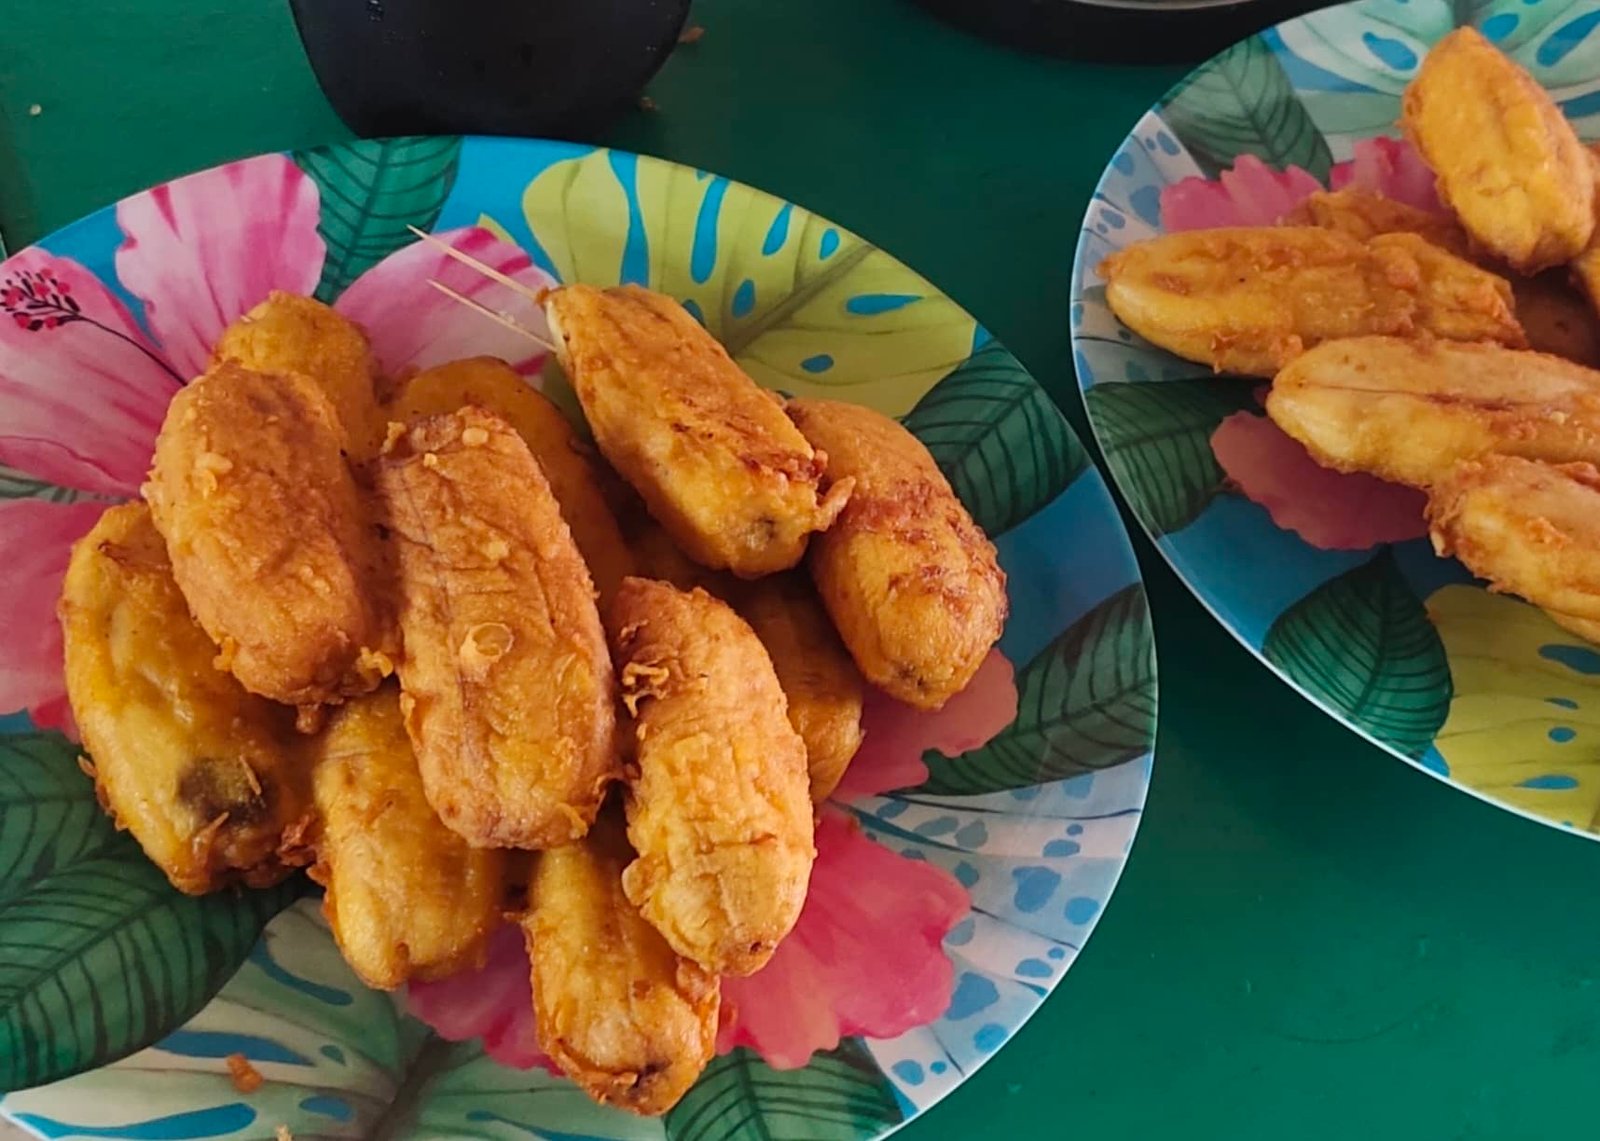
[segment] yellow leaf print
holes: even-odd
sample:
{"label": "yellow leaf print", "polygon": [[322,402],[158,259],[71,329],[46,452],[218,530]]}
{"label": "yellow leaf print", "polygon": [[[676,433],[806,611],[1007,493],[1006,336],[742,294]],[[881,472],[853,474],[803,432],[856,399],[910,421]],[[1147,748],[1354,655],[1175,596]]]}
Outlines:
{"label": "yellow leaf print", "polygon": [[838,396],[899,416],[910,410],[924,393],[969,356],[977,329],[974,320],[917,274],[857,236],[777,198],[729,180],[649,158],[600,150],[547,167],[528,185],[521,200],[529,228],[561,279],[603,286],[631,281],[664,292],[688,307],[759,383],[797,395]]}
{"label": "yellow leaf print", "polygon": [[1600,804],[1600,651],[1556,626],[1544,613],[1527,603],[1474,586],[1454,585],[1439,589],[1426,604],[1444,645],[1454,683],[1454,698],[1435,745],[1456,780],[1532,815],[1587,830],[1594,828]]}

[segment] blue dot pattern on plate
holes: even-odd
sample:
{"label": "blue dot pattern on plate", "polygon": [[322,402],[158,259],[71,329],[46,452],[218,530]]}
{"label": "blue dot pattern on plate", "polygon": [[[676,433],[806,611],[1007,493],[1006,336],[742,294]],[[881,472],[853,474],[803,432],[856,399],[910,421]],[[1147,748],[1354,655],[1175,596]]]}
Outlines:
{"label": "blue dot pattern on plate", "polygon": [[754,310],[756,302],[756,290],[755,283],[749,279],[745,279],[739,285],[735,291],[730,307],[730,314],[735,318],[741,318],[746,316]]}
{"label": "blue dot pattern on plate", "polygon": [[1590,675],[1600,674],[1600,651],[1590,647],[1565,644],[1551,644],[1540,647],[1539,653],[1541,657],[1558,663],[1581,674]]}

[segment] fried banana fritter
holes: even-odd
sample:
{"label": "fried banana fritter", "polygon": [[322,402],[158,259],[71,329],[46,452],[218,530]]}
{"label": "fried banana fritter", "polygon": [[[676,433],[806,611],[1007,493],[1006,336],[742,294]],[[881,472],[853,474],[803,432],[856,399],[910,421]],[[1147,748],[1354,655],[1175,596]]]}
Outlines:
{"label": "fried banana fritter", "polygon": [[[1388,233],[1412,233],[1458,257],[1474,260],[1471,241],[1454,218],[1423,210],[1367,191],[1346,189],[1313,193],[1283,219],[1288,224],[1321,226],[1363,241]],[[1524,331],[1528,347],[1586,364],[1600,364],[1600,334],[1592,309],[1583,296],[1568,283],[1562,271],[1550,271],[1529,277],[1517,274],[1506,277],[1513,293],[1515,318]],[[1500,273],[1495,265],[1485,265],[1490,272]]]}
{"label": "fried banana fritter", "polygon": [[1519,595],[1546,611],[1557,623],[1588,639],[1600,631],[1600,469],[1589,463],[1549,464],[1511,456],[1490,455],[1460,465],[1432,489],[1428,511],[1434,545],[1440,555],[1452,555],[1498,590]]}
{"label": "fried banana fritter", "polygon": [[66,690],[87,751],[100,802],[180,891],[198,895],[235,882],[260,887],[275,883],[311,858],[301,839],[311,817],[306,763],[296,751],[293,711],[248,693],[231,675],[215,668],[216,647],[192,618],[173,575],[164,544],[143,503],[111,507],[74,548],[58,608],[64,637]]}
{"label": "fried banana fritter", "polygon": [[310,297],[274,291],[269,297],[225,329],[213,350],[213,363],[232,360],[249,371],[269,374],[302,373],[315,381],[329,398],[345,431],[351,458],[362,462],[375,456],[383,440],[385,424],[377,403],[379,370],[364,331],[332,308]]}
{"label": "fried banana fritter", "polygon": [[1513,314],[1511,289],[1505,280],[1443,250],[1412,233],[1385,233],[1364,242],[1337,231],[1311,225],[1200,230],[1164,235],[1129,246],[1100,263],[1109,306],[1122,322],[1148,341],[1179,356],[1232,373],[1269,377],[1300,353],[1324,341],[1371,334],[1405,335],[1426,334],[1457,340],[1483,340],[1521,347],[1525,338]]}
{"label": "fried banana fritter", "polygon": [[281,702],[306,706],[372,690],[391,670],[392,619],[380,571],[382,554],[364,501],[339,447],[342,434],[333,406],[317,384],[302,374],[268,375],[226,361],[180,391],[171,402],[156,444],[154,466],[143,492],[170,552],[174,574],[198,622],[221,648],[219,661],[253,692]]}
{"label": "fried banana fritter", "polygon": [[741,585],[731,592],[730,602],[751,627],[767,651],[787,701],[787,718],[805,743],[813,801],[824,801],[838,784],[863,741],[861,721],[865,682],[806,576],[801,572],[792,572]]}
{"label": "fried banana fritter", "polygon": [[1475,29],[1463,27],[1434,44],[1403,96],[1402,128],[1436,176],[1439,194],[1478,244],[1526,274],[1565,263],[1586,249],[1595,228],[1595,170],[1575,132],[1545,89]]}
{"label": "fried banana fritter", "polygon": [[502,418],[470,407],[420,421],[390,443],[376,478],[398,549],[404,658],[400,671],[406,720],[430,803],[447,825],[474,845],[542,849],[576,840],[585,833],[618,769],[614,677],[590,577],[546,477],[519,435]]}
{"label": "fried banana fritter", "polygon": [[1467,234],[1453,218],[1424,210],[1368,191],[1347,188],[1334,191],[1317,191],[1308,196],[1282,220],[1285,224],[1318,227],[1336,231],[1363,242],[1383,234],[1410,233],[1418,235],[1433,245],[1462,258],[1469,258],[1472,251]]}
{"label": "fried banana fritter", "polygon": [[792,928],[804,903],[815,853],[805,745],[786,718],[786,701],[769,657],[750,627],[728,606],[699,588],[687,593],[659,581],[626,578],[610,609],[608,625],[621,675],[623,698],[634,718],[636,776],[628,800],[628,835],[639,855],[622,875],[625,894],[676,952],[715,974],[749,975],[760,968]]}
{"label": "fried banana fritter", "polygon": [[698,587],[729,603],[752,628],[770,656],[788,704],[787,718],[805,742],[814,801],[820,802],[830,795],[859,748],[863,735],[861,721],[865,683],[804,572],[792,571],[747,582],[704,568],[683,555],[662,528],[647,517],[629,529],[629,544],[641,575],[663,581],[685,591]]}
{"label": "fried banana fritter", "polygon": [[312,776],[315,804],[321,819],[312,877],[327,887],[323,910],[344,958],[367,985],[392,991],[411,979],[437,978],[474,964],[489,933],[499,924],[505,901],[507,852],[473,848],[442,824],[426,799],[418,766],[400,711],[398,689],[390,685],[338,708],[313,747]]}
{"label": "fried banana fritter", "polygon": [[390,418],[405,423],[474,405],[500,416],[518,432],[543,470],[603,601],[609,600],[622,578],[633,572],[632,560],[588,450],[564,413],[507,364],[493,357],[477,357],[446,363],[416,374],[404,383],[389,410]]}
{"label": "fried banana fritter", "polygon": [[1448,474],[1459,461],[1497,452],[1556,462],[1600,459],[1600,374],[1558,357],[1491,346],[1372,337],[1326,344],[1301,356],[1278,375],[1265,405],[1270,418],[1326,467],[1347,472],[1364,472],[1425,489]]}
{"label": "fried banana fritter", "polygon": [[1560,271],[1550,271],[1531,277],[1519,277],[1512,281],[1517,316],[1525,331],[1529,346],[1534,351],[1552,354],[1589,367],[1600,366],[1600,328],[1593,308]]}
{"label": "fried banana fritter", "polygon": [[633,858],[619,818],[604,810],[585,840],[540,854],[529,890],[529,909],[522,921],[531,961],[533,1002],[540,1046],[573,1081],[599,1102],[646,1115],[663,1115],[694,1083],[714,1055],[720,997],[719,978],[677,954],[628,899],[622,887],[623,871]]}
{"label": "fried banana fritter", "polygon": [[633,286],[602,290],[576,284],[553,292],[546,304],[561,363],[571,380],[599,447],[616,470],[641,494],[650,512],[690,557],[712,569],[727,569],[744,578],[793,568],[803,555],[809,535],[830,526],[849,494],[849,481],[836,479],[825,496],[819,490],[825,463],[783,414],[780,402],[745,375],[716,340],[673,299]]}
{"label": "fried banana fritter", "polygon": [[851,500],[834,527],[814,541],[808,565],[825,607],[865,678],[900,700],[922,709],[937,709],[966,686],[1001,633],[1008,610],[1005,581],[994,546],[969,515],[922,443],[896,421],[863,406],[824,400],[791,400],[788,412],[815,447],[829,455],[831,472],[856,481]]}

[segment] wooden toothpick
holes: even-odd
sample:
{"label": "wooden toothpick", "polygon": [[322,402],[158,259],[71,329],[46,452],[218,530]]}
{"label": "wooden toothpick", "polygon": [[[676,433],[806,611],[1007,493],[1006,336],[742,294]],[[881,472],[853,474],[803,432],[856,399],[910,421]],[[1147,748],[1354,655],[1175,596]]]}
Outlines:
{"label": "wooden toothpick", "polygon": [[447,256],[506,286],[532,302],[542,310],[545,290],[533,288],[456,248],[443,240],[412,225],[408,225],[408,230],[418,238],[436,248]]}
{"label": "wooden toothpick", "polygon": [[494,310],[434,279],[428,279],[428,285],[468,308],[537,344],[547,351],[555,351],[555,346],[545,337],[523,326],[507,314]]}

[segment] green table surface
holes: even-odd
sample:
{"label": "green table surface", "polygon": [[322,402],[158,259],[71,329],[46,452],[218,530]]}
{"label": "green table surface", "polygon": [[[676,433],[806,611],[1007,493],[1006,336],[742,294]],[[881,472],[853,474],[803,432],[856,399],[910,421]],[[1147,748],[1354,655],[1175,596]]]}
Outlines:
{"label": "green table surface", "polygon": [[[1600,909],[1589,890],[1600,882],[1600,845],[1515,818],[1443,785],[1361,742],[1279,683],[1206,614],[1141,536],[1136,541],[1155,609],[1161,672],[1160,739],[1148,809],[1123,882],[1079,961],[1038,1015],[987,1067],[901,1135],[907,1138],[1115,1138],[1344,1139],[1549,1138],[1593,1124],[1592,1078],[1600,1061]],[[1029,58],[964,37],[899,0],[697,0],[704,39],[677,52],[649,89],[658,109],[629,114],[602,141],[715,170],[783,195],[849,226],[917,268],[969,309],[1032,369],[1082,432],[1085,422],[1073,379],[1067,320],[1070,261],[1083,212],[1101,168],[1132,122],[1179,74],[1178,69],[1094,66]],[[12,249],[121,195],[224,159],[347,136],[316,88],[282,0],[142,0],[138,3],[7,3],[0,45],[0,229]]]}

